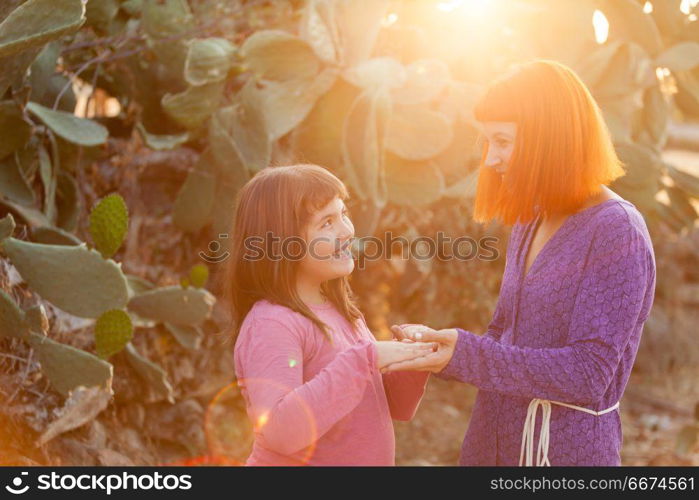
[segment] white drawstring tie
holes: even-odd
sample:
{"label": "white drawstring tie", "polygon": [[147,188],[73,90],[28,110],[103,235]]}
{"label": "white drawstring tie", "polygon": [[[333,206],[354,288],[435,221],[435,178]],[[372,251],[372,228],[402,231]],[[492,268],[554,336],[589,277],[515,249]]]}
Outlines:
{"label": "white drawstring tie", "polygon": [[537,455],[536,466],[551,466],[550,462],[548,458],[549,438],[549,429],[551,410],[551,403],[585,412],[597,416],[613,411],[619,407],[619,401],[611,407],[604,410],[598,411],[591,410],[587,408],[561,402],[535,398],[531,400],[528,408],[523,431],[519,466],[522,466],[525,450],[526,447],[526,461],[524,465],[529,466],[533,465],[533,445],[537,411],[540,404],[542,407],[543,420],[541,425]]}

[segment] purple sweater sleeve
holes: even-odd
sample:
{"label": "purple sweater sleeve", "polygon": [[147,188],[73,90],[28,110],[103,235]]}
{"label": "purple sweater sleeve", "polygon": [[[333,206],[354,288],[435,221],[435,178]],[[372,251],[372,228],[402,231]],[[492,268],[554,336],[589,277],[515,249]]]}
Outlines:
{"label": "purple sweater sleeve", "polygon": [[309,446],[352,410],[361,400],[372,375],[378,370],[376,346],[373,342],[364,341],[340,353],[312,378],[304,383],[303,377],[304,341],[300,333],[275,319],[254,319],[249,340],[241,345],[238,357],[244,377],[243,384],[250,403],[248,411],[265,447],[285,455],[291,455]]}
{"label": "purple sweater sleeve", "polygon": [[585,404],[592,404],[600,400],[608,387],[636,325],[642,312],[649,275],[653,269],[649,262],[652,257],[643,236],[638,229],[628,224],[613,224],[606,227],[594,242],[586,263],[571,319],[567,344],[561,347],[533,348],[502,344],[491,335],[479,336],[460,328],[454,355],[440,375],[474,384],[481,389],[530,398],[538,398]]}

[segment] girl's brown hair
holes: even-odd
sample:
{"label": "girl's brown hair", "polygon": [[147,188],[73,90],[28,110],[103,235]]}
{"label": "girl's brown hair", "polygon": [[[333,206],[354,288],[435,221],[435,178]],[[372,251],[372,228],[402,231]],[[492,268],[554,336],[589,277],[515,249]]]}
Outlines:
{"label": "girl's brown hair", "polygon": [[[313,213],[326,205],[336,197],[346,200],[349,196],[346,187],[336,176],[320,166],[307,164],[289,166],[267,167],[255,175],[237,194],[230,249],[231,254],[224,263],[221,286],[225,303],[230,309],[233,321],[230,339],[234,342],[244,319],[256,301],[263,299],[282,305],[307,317],[333,342],[327,327],[297,295],[296,282],[299,260],[286,258],[282,253],[282,245],[285,240],[301,238],[305,240],[305,229]],[[324,282],[321,287],[323,293],[344,317],[352,324],[362,316],[354,301],[347,276]],[[247,252],[250,257],[249,241],[264,241],[262,258],[245,258]]]}
{"label": "girl's brown hair", "polygon": [[484,166],[488,145],[486,140],[479,174],[473,218],[479,222],[487,222],[496,217],[509,226],[520,220],[523,224],[533,219],[537,204],[543,213],[575,213],[588,198],[601,190],[600,185],[607,185],[625,174],[623,166],[617,156],[607,127],[597,104],[581,79],[568,67],[554,61],[538,60],[516,66],[510,72],[494,82],[475,106],[475,117],[479,122],[494,121],[516,122],[517,130],[512,156],[503,178],[492,169]]}

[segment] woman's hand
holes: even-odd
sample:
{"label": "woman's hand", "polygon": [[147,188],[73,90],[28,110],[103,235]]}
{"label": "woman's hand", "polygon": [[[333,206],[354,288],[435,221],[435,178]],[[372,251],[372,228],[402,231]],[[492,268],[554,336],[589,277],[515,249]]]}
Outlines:
{"label": "woman's hand", "polygon": [[399,342],[394,339],[389,341],[378,341],[376,344],[378,356],[377,364],[379,369],[383,370],[386,366],[426,356],[434,351],[436,345],[432,343],[418,342]]}
{"label": "woman's hand", "polygon": [[436,342],[438,346],[437,350],[422,357],[393,363],[387,366],[384,371],[411,370],[419,370],[424,371],[439,372],[443,370],[452,358],[458,337],[458,333],[456,329],[435,330],[423,325],[406,325],[400,326],[394,325],[391,329],[395,337],[416,342]]}

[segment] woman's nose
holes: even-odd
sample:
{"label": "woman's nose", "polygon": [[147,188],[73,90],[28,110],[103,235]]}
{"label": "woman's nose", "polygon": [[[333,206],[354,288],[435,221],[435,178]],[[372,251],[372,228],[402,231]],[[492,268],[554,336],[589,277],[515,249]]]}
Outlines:
{"label": "woman's nose", "polygon": [[496,153],[491,150],[490,150],[487,155],[485,161],[485,166],[491,168],[495,168],[500,166],[502,162],[500,158]]}

